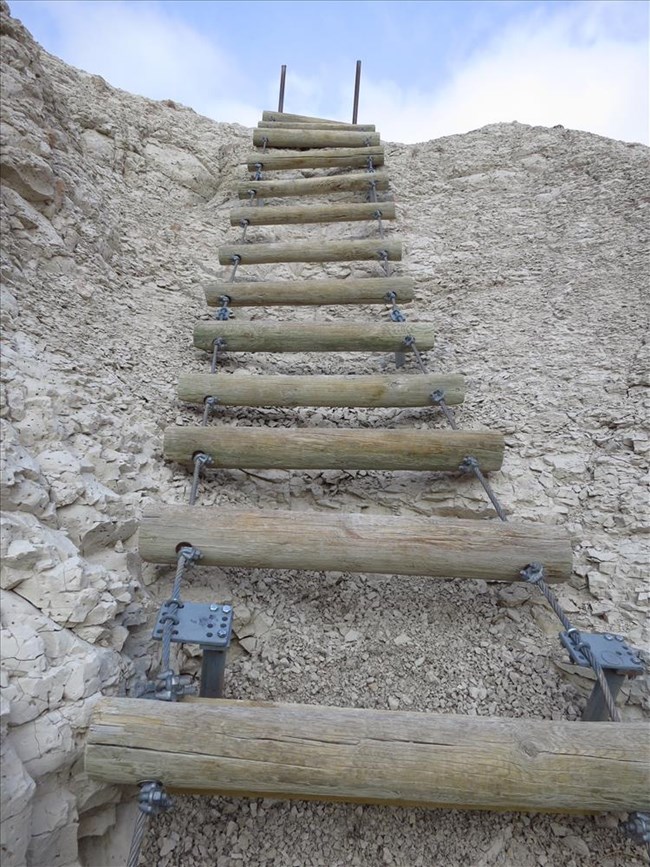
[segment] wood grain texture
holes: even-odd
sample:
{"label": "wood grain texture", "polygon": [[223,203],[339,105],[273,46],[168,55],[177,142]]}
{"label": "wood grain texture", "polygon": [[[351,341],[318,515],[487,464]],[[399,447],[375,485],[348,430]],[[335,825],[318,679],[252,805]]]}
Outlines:
{"label": "wood grain texture", "polygon": [[339,122],[325,121],[299,122],[301,121],[261,121],[256,125],[260,129],[303,129],[312,130],[316,129],[339,130],[343,130],[348,129],[352,131],[375,132],[377,127],[373,124],[350,124],[346,125]]}
{"label": "wood grain texture", "polygon": [[434,334],[432,326],[424,324],[385,322],[324,322],[238,321],[230,319],[226,321],[201,321],[196,323],[194,331],[194,346],[211,352],[215,338],[222,337],[225,341],[225,351],[264,352],[373,352],[410,352],[411,348],[403,344],[405,336],[414,336],[418,350],[430,350],[434,344]]}
{"label": "wood grain texture", "polygon": [[223,282],[209,284],[204,287],[206,301],[209,306],[221,306],[221,299],[225,294],[230,300],[228,306],[320,305],[367,304],[387,304],[386,293],[394,291],[400,304],[412,300],[414,296],[414,279],[409,277],[392,277],[331,279],[319,280],[314,279],[287,281]]}
{"label": "wood grain texture", "polygon": [[415,575],[425,577],[520,581],[519,572],[532,562],[543,562],[548,581],[555,582],[569,579],[572,567],[572,550],[566,531],[557,526],[494,521],[427,518],[416,516],[400,517],[322,512],[271,511],[233,512],[221,509],[156,505],[149,508],[140,523],[139,552],[145,562],[176,563],[176,545],[188,543],[202,549],[202,565],[236,566],[247,568],[289,569]]}
{"label": "wood grain texture", "polygon": [[253,145],[262,148],[265,143],[267,148],[295,149],[322,148],[351,148],[380,146],[380,137],[378,133],[340,129],[324,129],[316,127],[310,129],[290,129],[286,128],[272,129],[254,129],[253,134]]}
{"label": "wood grain texture", "polygon": [[500,469],[503,460],[504,442],[502,434],[491,432],[470,432],[375,429],[342,429],[199,426],[169,426],[164,431],[164,458],[193,468],[192,458],[198,452],[207,453],[212,459],[211,468],[342,469],[456,471],[465,457],[472,455],[477,459],[482,470],[488,472]]}
{"label": "wood grain texture", "polygon": [[246,160],[248,171],[255,172],[257,164],[261,164],[264,172],[282,170],[321,168],[357,168],[366,167],[370,157],[375,167],[384,166],[384,146],[372,146],[370,147],[329,149],[289,152],[255,152],[249,155]]}
{"label": "wood grain texture", "polygon": [[247,221],[249,225],[274,225],[364,221],[375,220],[378,212],[383,220],[394,220],[396,216],[394,202],[364,203],[343,202],[334,204],[268,205],[262,207],[248,206],[235,208],[230,211],[230,224],[234,226],[242,225],[242,221]]}
{"label": "wood grain texture", "polygon": [[158,779],[171,791],[227,796],[301,798],[408,806],[560,812],[593,812],[647,810],[650,806],[650,753],[646,722],[579,722],[501,718],[214,699],[201,699],[172,703],[126,698],[102,698],[93,708],[85,749],[85,771],[91,777],[108,783],[133,785],[144,779]]}
{"label": "wood grain texture", "polygon": [[353,129],[357,127],[350,123],[328,119],[289,113],[264,110],[261,118],[265,122],[275,121],[284,122],[294,122],[306,123],[312,125],[316,125],[324,123],[328,124],[332,124],[337,127]]}
{"label": "wood grain texture", "polygon": [[386,190],[389,186],[389,177],[384,171],[378,171],[373,173],[363,172],[320,177],[304,178],[289,180],[252,180],[238,184],[237,191],[239,199],[249,199],[251,190],[255,191],[256,197],[260,199],[309,195],[328,195],[333,193],[358,191],[367,192],[370,188],[370,182],[374,179],[377,190]]}
{"label": "wood grain texture", "polygon": [[443,389],[447,404],[454,405],[464,401],[464,378],[460,375],[421,374],[363,375],[338,376],[330,375],[264,375],[246,376],[190,373],[180,376],[178,386],[178,396],[181,401],[200,404],[209,396],[217,396],[221,405],[230,406],[285,406],[289,407],[310,406],[345,407],[404,407],[431,406],[430,394],[434,391]]}
{"label": "wood grain texture", "polygon": [[220,246],[218,250],[219,262],[223,265],[233,265],[233,256],[240,256],[240,265],[289,262],[364,261],[372,260],[381,261],[381,252],[386,251],[389,261],[400,261],[402,257],[402,245],[400,241],[376,238],[367,240],[333,241],[281,242],[254,244],[236,244]]}

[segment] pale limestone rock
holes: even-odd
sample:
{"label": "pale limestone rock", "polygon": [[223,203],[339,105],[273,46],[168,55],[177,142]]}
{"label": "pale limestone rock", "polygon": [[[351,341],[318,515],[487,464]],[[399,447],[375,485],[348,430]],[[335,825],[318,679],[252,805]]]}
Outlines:
{"label": "pale limestone rock", "polygon": [[32,799],[36,788],[34,781],[27,772],[16,751],[5,736],[0,746],[0,847],[3,867],[23,867],[26,863],[26,855],[31,836]]}
{"label": "pale limestone rock", "polygon": [[36,778],[69,766],[74,760],[72,728],[59,709],[42,715],[35,720],[11,729],[7,737],[9,742],[20,758],[29,774]]}

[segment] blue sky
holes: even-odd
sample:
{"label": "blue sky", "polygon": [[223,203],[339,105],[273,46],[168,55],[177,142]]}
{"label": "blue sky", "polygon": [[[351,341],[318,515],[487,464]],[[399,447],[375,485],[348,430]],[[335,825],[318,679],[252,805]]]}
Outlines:
{"label": "blue sky", "polygon": [[511,120],[548,126],[559,124],[623,140],[649,142],[649,4],[644,0],[432,0],[364,0],[282,0],[237,0],[10,0],[11,13],[22,21],[46,50],[118,87],[156,99],[173,99],[217,120],[255,125],[263,108],[276,108],[280,65],[288,64],[285,111],[350,120],[355,63],[360,58],[363,64],[359,121],[376,123],[385,140],[415,142],[474,129],[488,123]]}

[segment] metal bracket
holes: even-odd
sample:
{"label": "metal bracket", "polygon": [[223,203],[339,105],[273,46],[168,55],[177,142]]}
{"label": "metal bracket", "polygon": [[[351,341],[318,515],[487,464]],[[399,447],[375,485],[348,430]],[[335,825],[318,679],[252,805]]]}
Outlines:
{"label": "metal bracket", "polygon": [[199,696],[213,698],[219,697],[223,694],[226,654],[232,635],[233,610],[231,605],[205,604],[168,600],[161,608],[153,633],[153,639],[161,640],[165,621],[171,614],[175,620],[171,641],[179,643],[188,643],[199,644],[203,652],[202,657]]}
{"label": "metal bracket", "polygon": [[[579,642],[587,645],[602,668],[614,702],[626,677],[634,677],[644,672],[644,666],[636,650],[626,643],[623,636],[609,633],[587,633],[580,631]],[[583,721],[601,721],[610,719],[600,685],[596,681],[582,716]],[[583,667],[591,667],[590,662],[575,641],[575,636],[564,631],[559,633],[561,643],[566,648],[573,663]]]}
{"label": "metal bracket", "polygon": [[152,636],[154,640],[162,640],[164,621],[172,614],[177,621],[172,632],[172,642],[198,644],[205,648],[215,650],[224,650],[230,645],[233,615],[232,606],[224,605],[168,601],[161,607]]}

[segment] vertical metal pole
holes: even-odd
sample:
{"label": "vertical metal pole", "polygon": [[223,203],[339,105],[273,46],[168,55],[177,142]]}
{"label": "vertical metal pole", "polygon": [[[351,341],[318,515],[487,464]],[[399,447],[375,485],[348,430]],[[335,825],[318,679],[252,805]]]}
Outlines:
{"label": "vertical metal pole", "polygon": [[226,658],[226,650],[217,650],[210,648],[202,647],[202,663],[200,679],[199,694],[200,697],[215,698],[221,697],[223,693]]}
{"label": "vertical metal pole", "polygon": [[352,123],[356,125],[358,117],[359,95],[360,88],[361,68],[361,60],[357,60],[356,65],[355,85],[353,106]]}
{"label": "vertical metal pole", "polygon": [[282,64],[281,69],[280,86],[278,108],[278,112],[282,113],[284,110],[284,96],[285,92],[286,72],[287,66]]}
{"label": "vertical metal pole", "polygon": [[[583,712],[582,721],[605,721],[609,720],[609,716],[603,694],[598,682],[596,682]],[[604,674],[612,696],[615,702],[618,694],[625,680],[625,675],[609,669],[605,669]]]}

